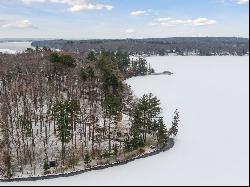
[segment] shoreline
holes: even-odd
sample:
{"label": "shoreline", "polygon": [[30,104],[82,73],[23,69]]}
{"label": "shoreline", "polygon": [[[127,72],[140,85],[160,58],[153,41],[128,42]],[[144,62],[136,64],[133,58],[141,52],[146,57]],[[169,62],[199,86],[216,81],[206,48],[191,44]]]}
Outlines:
{"label": "shoreline", "polygon": [[155,151],[141,155],[135,157],[131,159],[118,162],[116,162],[106,165],[102,165],[96,166],[82,170],[74,171],[75,172],[66,173],[51,175],[42,176],[32,177],[21,178],[5,179],[0,179],[0,185],[2,181],[3,182],[30,182],[35,181],[52,179],[69,177],[78,175],[92,171],[102,170],[105,169],[120,166],[125,165],[129,163],[137,160],[154,156],[167,151],[174,147],[175,143],[174,139],[172,138],[170,138],[166,145],[163,148],[157,149]]}

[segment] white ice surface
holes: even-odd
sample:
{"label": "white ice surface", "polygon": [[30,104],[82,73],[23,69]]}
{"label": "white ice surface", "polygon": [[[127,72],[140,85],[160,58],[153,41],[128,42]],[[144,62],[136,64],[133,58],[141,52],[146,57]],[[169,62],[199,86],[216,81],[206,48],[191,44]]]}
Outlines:
{"label": "white ice surface", "polygon": [[4,49],[0,49],[0,53],[9,54],[16,54],[18,52],[16,50]]}
{"label": "white ice surface", "polygon": [[161,100],[165,119],[168,124],[171,120],[173,111],[178,108],[181,113],[181,121],[180,132],[177,138],[174,148],[167,152],[155,156],[130,163],[126,165],[88,173],[68,178],[62,178],[33,182],[9,183],[0,183],[6,185],[99,185],[206,185],[249,185],[249,88],[249,57],[151,57],[147,59],[155,69],[160,72],[167,70],[176,73],[171,76],[165,75],[141,77],[133,78],[127,81],[138,96],[151,92],[158,96]]}
{"label": "white ice surface", "polygon": [[0,53],[12,54],[16,54],[16,53],[25,51],[28,48],[35,48],[31,46],[31,42],[0,42]]}

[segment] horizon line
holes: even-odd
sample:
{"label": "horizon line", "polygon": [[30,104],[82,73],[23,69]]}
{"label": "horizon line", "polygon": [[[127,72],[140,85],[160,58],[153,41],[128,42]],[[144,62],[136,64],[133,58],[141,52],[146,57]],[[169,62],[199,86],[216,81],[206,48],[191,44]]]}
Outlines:
{"label": "horizon line", "polygon": [[42,38],[36,37],[32,38],[28,38],[16,37],[18,38],[12,37],[0,38],[0,41],[7,40],[135,40],[152,39],[159,39],[182,38],[234,38],[249,39],[249,37],[239,36],[175,36],[171,37],[154,37],[136,38],[66,38],[68,37],[62,38],[46,38],[40,37]]}

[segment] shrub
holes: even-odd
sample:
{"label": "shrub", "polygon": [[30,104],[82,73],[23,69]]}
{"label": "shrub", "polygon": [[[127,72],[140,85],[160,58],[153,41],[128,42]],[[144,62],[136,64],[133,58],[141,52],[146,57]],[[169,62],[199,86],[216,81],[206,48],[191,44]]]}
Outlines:
{"label": "shrub", "polygon": [[145,153],[145,149],[141,148],[138,150],[139,155],[140,154],[141,155]]}
{"label": "shrub", "polygon": [[88,167],[91,162],[91,157],[88,151],[87,151],[84,158],[84,162]]}
{"label": "shrub", "polygon": [[70,168],[74,168],[79,162],[80,158],[76,155],[78,154],[71,154],[67,157],[66,162],[66,167]]}
{"label": "shrub", "polygon": [[44,161],[44,166],[43,167],[44,171],[46,171],[50,169],[49,165],[47,161]]}
{"label": "shrub", "polygon": [[52,173],[51,172],[50,170],[46,170],[45,172],[44,170],[44,175],[48,175]]}
{"label": "shrub", "polygon": [[108,160],[98,160],[96,161],[97,165],[101,165],[99,166],[104,165],[108,164]]}

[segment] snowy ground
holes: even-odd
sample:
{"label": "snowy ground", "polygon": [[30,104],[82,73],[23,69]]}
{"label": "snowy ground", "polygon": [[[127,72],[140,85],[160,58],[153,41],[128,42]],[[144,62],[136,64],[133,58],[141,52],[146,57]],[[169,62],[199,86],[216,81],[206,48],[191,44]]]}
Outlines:
{"label": "snowy ground", "polygon": [[166,122],[170,122],[174,111],[177,107],[181,113],[181,123],[180,132],[176,140],[175,147],[169,151],[152,157],[136,161],[123,166],[116,167],[99,171],[95,171],[78,176],[33,182],[9,183],[0,183],[6,185],[248,185],[249,181],[249,88],[249,57],[151,57],[147,59],[155,69],[160,72],[167,70],[176,73],[171,76],[165,75],[141,77],[133,78],[127,81],[132,87],[136,94],[140,96],[145,93],[153,93],[161,99],[164,115]]}

